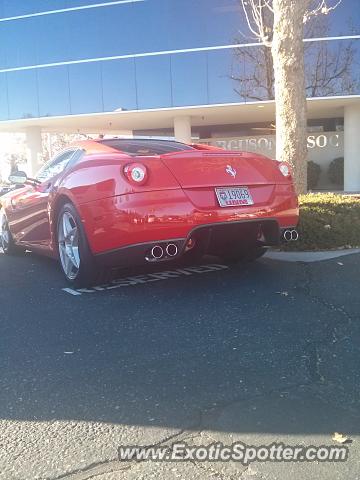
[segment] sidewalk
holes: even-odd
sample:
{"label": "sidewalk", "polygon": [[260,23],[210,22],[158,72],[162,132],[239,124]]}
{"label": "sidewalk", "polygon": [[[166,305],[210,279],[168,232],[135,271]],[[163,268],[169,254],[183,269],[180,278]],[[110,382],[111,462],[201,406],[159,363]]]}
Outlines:
{"label": "sidewalk", "polygon": [[360,253],[360,249],[341,249],[343,250],[321,251],[311,251],[289,252],[270,250],[267,252],[265,258],[268,258],[274,260],[292,262],[303,262],[307,263],[323,261],[341,257],[353,254]]}

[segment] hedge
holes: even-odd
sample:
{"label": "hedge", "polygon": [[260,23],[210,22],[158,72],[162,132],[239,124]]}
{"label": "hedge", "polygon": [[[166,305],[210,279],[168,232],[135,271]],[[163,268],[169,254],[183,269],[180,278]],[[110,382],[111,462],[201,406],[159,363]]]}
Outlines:
{"label": "hedge", "polygon": [[344,157],[340,157],[335,159],[330,163],[328,171],[328,176],[332,184],[340,186],[340,188],[343,188],[344,182]]}
{"label": "hedge", "polygon": [[319,182],[320,177],[321,173],[321,166],[316,163],[312,161],[308,161],[307,168],[307,175],[308,189],[312,190],[316,188]]}
{"label": "hedge", "polygon": [[290,242],[283,245],[282,249],[287,250],[321,250],[347,248],[356,248],[360,247],[360,197],[339,195],[330,193],[310,193],[299,197],[300,211],[300,219],[298,228],[300,239],[296,242]]}

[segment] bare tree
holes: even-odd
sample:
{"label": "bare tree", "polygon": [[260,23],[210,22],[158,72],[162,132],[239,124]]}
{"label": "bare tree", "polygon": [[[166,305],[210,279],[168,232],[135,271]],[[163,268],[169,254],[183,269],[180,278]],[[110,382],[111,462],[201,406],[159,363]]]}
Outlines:
{"label": "bare tree", "polygon": [[[356,55],[355,41],[348,41],[332,42],[322,41],[320,42],[310,42],[305,44],[305,56],[306,70],[305,74],[306,88],[307,95],[311,97],[322,96],[347,95],[355,94],[358,90],[360,83],[358,77],[355,73]],[[318,24],[314,36],[324,37],[329,34],[327,25],[322,23]]]}
{"label": "bare tree", "polygon": [[[310,97],[322,96],[349,95],[354,94],[358,91],[360,84],[354,69],[356,55],[355,40],[332,42],[320,41],[308,42],[304,43],[306,95]],[[251,47],[242,47],[235,50],[234,57],[231,68],[230,78],[236,82],[234,89],[243,99],[257,101],[274,99],[274,74],[271,49],[263,45]],[[322,16],[305,25],[305,30],[304,34],[306,38],[325,37],[329,35],[328,17]],[[240,43],[240,39],[236,38],[236,42]]]}
{"label": "bare tree", "polygon": [[313,17],[330,13],[340,4],[342,0],[241,0],[244,13],[250,30],[263,45],[271,50],[274,75],[274,94],[276,102],[276,148],[278,160],[288,162],[293,166],[295,183],[298,193],[304,193],[307,189],[307,148],[306,144],[307,124],[305,71],[304,64],[304,25]]}
{"label": "bare tree", "polygon": [[96,135],[91,136],[89,135],[78,133],[42,133],[42,147],[43,153],[42,158],[42,162],[45,163],[49,160],[55,155],[62,150],[67,146],[73,142],[89,138],[96,137]]}
{"label": "bare tree", "polygon": [[274,71],[271,51],[267,46],[260,45],[255,47],[239,48],[235,50],[234,58],[231,67],[231,71],[230,78],[236,82],[235,91],[242,99],[253,101],[274,100]]}
{"label": "bare tree", "polygon": [[[274,70],[271,49],[266,45],[261,45],[253,47],[240,48],[235,51],[235,62],[232,66],[231,78],[239,82],[239,88],[235,88],[235,91],[245,98],[251,100],[274,99]],[[260,25],[259,29],[267,36],[267,44],[272,38],[273,20],[273,12],[272,8],[261,8],[258,12],[259,16],[257,20]],[[247,21],[251,25],[249,16],[247,14],[247,10],[245,10]],[[241,71],[235,71],[240,67]]]}
{"label": "bare tree", "polygon": [[12,153],[8,153],[4,155],[5,162],[9,165],[10,169],[10,173],[13,173],[19,170],[19,165],[24,165],[26,162],[26,156],[23,154],[17,153],[19,154]]}

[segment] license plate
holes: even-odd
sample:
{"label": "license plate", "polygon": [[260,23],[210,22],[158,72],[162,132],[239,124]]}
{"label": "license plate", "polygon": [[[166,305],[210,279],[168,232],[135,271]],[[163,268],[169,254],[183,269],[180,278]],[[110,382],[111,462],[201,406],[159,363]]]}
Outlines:
{"label": "license plate", "polygon": [[223,188],[215,188],[215,192],[218,200],[221,207],[233,207],[238,206],[253,205],[254,202],[248,188],[246,187],[225,187]]}

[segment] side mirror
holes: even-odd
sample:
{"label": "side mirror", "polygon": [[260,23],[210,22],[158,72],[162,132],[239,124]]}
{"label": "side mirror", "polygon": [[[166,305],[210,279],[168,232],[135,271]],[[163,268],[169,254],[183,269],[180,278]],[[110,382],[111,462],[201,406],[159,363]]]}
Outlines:
{"label": "side mirror", "polygon": [[10,175],[9,180],[10,183],[17,185],[24,185],[28,180],[27,174],[25,172],[19,171]]}

